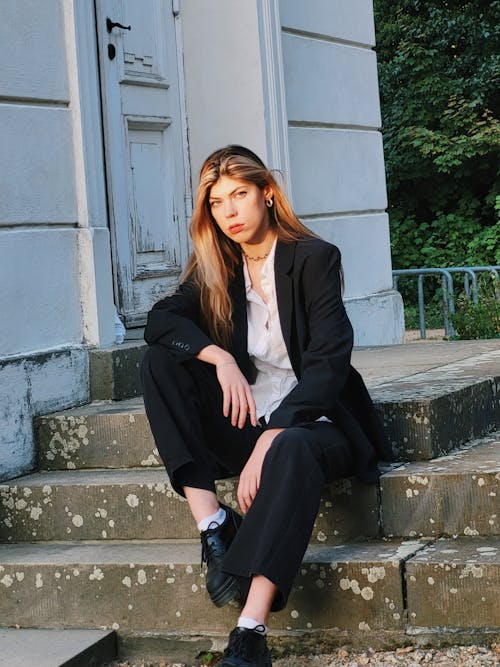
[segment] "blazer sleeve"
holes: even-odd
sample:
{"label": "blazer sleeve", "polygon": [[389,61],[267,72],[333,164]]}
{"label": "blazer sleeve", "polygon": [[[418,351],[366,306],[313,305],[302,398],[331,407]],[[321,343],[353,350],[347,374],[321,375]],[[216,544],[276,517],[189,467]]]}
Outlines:
{"label": "blazer sleeve", "polygon": [[334,245],[323,243],[305,259],[300,276],[296,279],[300,281],[299,300],[303,301],[302,311],[307,321],[308,341],[302,353],[301,366],[301,375],[297,384],[271,415],[266,428],[285,428],[331,414],[339,395],[347,380],[350,370],[350,361],[353,342],[353,331],[342,301],[341,288],[341,253]]}
{"label": "blazer sleeve", "polygon": [[148,315],[144,338],[149,345],[158,344],[165,346],[176,360],[181,361],[194,357],[205,347],[214,343],[201,327],[201,318],[199,304],[199,289],[190,281],[180,284],[175,293],[156,303]]}

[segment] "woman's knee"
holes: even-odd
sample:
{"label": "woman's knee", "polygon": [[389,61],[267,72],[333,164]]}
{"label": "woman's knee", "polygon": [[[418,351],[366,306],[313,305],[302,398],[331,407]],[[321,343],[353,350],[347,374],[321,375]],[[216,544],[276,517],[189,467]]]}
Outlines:
{"label": "woman's knee", "polygon": [[291,427],[286,429],[276,436],[266,456],[269,461],[280,466],[285,466],[289,469],[290,465],[305,469],[318,465],[314,453],[314,445],[311,441],[310,434],[307,430],[299,427]]}

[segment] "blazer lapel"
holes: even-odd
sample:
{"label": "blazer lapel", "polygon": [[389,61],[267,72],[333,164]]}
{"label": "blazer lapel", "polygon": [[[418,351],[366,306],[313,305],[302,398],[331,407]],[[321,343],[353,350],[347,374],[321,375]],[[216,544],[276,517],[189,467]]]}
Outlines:
{"label": "blazer lapel", "polygon": [[248,330],[247,321],[246,294],[244,278],[242,265],[237,267],[235,278],[231,283],[230,290],[233,306],[233,329],[232,342],[233,354],[243,372],[248,379],[252,376],[253,372],[250,368],[247,337]]}
{"label": "blazer lapel", "polygon": [[293,294],[293,277],[292,272],[295,253],[296,243],[285,243],[278,241],[275,256],[275,279],[277,300],[282,333],[289,357],[296,375],[300,372],[300,365],[297,356],[292,348],[292,340]]}

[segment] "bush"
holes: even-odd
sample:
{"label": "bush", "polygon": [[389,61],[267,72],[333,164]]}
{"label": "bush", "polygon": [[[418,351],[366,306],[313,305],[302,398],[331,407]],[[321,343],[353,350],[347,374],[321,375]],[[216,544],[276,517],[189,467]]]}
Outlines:
{"label": "bush", "polygon": [[[443,311],[441,303],[432,303],[425,303],[425,320],[427,329],[444,329],[444,324]],[[405,327],[407,330],[418,329],[420,328],[419,312],[418,306],[405,304]]]}
{"label": "bush", "polygon": [[456,311],[451,317],[452,323],[456,333],[455,338],[460,340],[477,339],[500,338],[500,303],[491,298],[475,304],[467,300],[461,303]]}
{"label": "bush", "polygon": [[451,315],[451,320],[456,333],[455,339],[475,339],[500,338],[500,282],[497,278],[489,284],[485,281],[481,282],[480,298],[477,304],[462,295],[457,304],[455,313]]}

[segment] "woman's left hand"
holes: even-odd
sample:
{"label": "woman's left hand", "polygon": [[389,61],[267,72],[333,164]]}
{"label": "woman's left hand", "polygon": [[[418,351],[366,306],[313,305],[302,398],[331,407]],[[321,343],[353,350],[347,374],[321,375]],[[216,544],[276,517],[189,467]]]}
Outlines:
{"label": "woman's left hand", "polygon": [[245,514],[250,507],[259,489],[262,467],[265,456],[271,445],[275,437],[285,429],[281,428],[277,428],[264,431],[257,441],[253,451],[245,466],[240,474],[237,495],[241,509]]}

